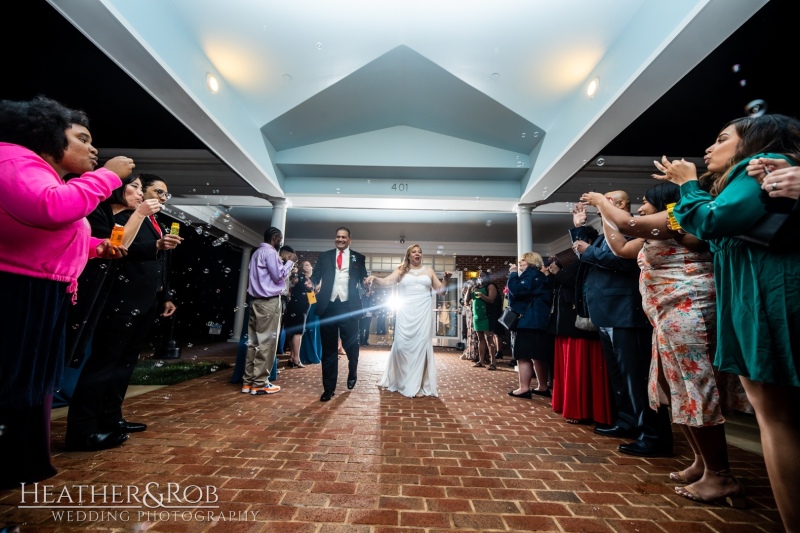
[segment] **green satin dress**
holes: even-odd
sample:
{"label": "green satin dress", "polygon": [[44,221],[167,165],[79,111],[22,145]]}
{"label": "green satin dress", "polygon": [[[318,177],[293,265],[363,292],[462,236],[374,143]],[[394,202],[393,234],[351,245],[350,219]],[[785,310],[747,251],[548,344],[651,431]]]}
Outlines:
{"label": "green satin dress", "polygon": [[[799,387],[800,347],[800,246],[787,253],[777,253],[756,244],[751,244],[737,238],[755,224],[767,213],[760,185],[745,172],[748,159],[740,163],[731,171],[727,185],[716,198],[701,189],[695,180],[681,185],[681,201],[675,206],[674,213],[683,230],[710,242],[714,257],[714,274],[717,291],[717,316],[718,342],[714,364],[722,371],[734,373],[756,381]],[[774,154],[762,154],[755,157],[788,158]]]}
{"label": "green satin dress", "polygon": [[[473,296],[472,301],[473,320],[474,330],[480,332],[489,331],[489,322],[487,314],[487,304],[481,299]],[[488,295],[488,290],[486,287],[482,287],[475,290],[475,292],[479,292],[485,295]]]}

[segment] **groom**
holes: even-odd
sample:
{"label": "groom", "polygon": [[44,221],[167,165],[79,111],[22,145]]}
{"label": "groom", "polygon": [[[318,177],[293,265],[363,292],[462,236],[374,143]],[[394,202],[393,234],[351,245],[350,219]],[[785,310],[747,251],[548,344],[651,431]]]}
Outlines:
{"label": "groom", "polygon": [[338,374],[338,341],[340,337],[348,359],[348,367],[347,388],[353,389],[357,380],[357,368],[359,352],[359,320],[362,308],[359,290],[367,274],[364,256],[350,249],[351,238],[349,229],[341,227],[336,230],[335,244],[336,249],[321,253],[311,275],[310,287],[321,285],[317,298],[316,313],[319,317],[322,345],[322,369],[323,393],[319,401],[329,401],[335,393]]}

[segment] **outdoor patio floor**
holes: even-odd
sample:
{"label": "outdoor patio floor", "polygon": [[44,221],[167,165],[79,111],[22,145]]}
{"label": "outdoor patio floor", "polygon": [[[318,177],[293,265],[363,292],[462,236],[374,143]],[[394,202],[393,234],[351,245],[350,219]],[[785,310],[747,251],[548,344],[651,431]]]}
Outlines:
{"label": "outdoor patio floor", "polygon": [[[23,506],[21,490],[0,492],[0,525],[20,524],[20,531],[202,531],[214,527],[221,531],[353,533],[403,531],[714,532],[782,531],[761,456],[730,446],[732,469],[745,485],[751,508],[743,510],[694,503],[675,495],[667,473],[687,467],[692,451],[677,431],[674,458],[644,459],[619,454],[616,446],[625,441],[593,434],[591,426],[569,424],[549,406],[549,398],[515,399],[505,394],[517,383],[517,374],[503,362],[495,372],[473,367],[454,350],[436,348],[439,397],[412,399],[377,388],[388,354],[388,347],[362,347],[357,387],[346,390],[346,358],[340,358],[339,385],[331,402],[321,403],[320,365],[280,370],[278,394],[262,396],[241,395],[239,386],[230,383],[231,369],[127,399],[124,407],[126,419],[149,424],[148,431],[132,435],[122,447],[100,452],[66,452],[63,447],[66,418],[56,418],[52,424],[52,453],[58,476],[46,481],[55,496],[74,485],[139,487],[141,496],[149,482],[163,492],[170,482],[187,498],[171,505],[193,504],[178,510],[143,503],[125,515],[113,502],[94,508],[96,521],[74,512],[56,520],[40,496],[37,505],[30,486]],[[230,360],[236,345],[222,344],[215,349]]]}

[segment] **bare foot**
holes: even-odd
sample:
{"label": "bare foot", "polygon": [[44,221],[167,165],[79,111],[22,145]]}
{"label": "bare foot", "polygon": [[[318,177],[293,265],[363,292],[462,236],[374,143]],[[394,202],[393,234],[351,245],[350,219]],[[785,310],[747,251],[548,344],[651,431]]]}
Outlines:
{"label": "bare foot", "polygon": [[682,471],[669,473],[670,480],[684,484],[690,484],[698,481],[703,477],[704,469],[702,461],[695,461],[691,466]]}
{"label": "bare foot", "polygon": [[736,503],[740,503],[744,493],[743,488],[737,479],[728,473],[720,475],[719,473],[707,470],[701,479],[691,484],[684,487],[675,487],[675,492],[679,495],[692,500],[704,503],[721,503],[727,501],[728,504],[737,507]]}

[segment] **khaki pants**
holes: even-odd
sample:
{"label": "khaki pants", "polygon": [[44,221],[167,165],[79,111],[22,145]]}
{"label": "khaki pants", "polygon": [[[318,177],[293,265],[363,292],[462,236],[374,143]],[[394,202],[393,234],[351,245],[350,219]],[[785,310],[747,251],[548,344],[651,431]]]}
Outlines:
{"label": "khaki pants", "polygon": [[243,381],[243,384],[253,387],[263,387],[268,381],[268,377],[273,366],[276,355],[276,351],[279,338],[281,318],[281,300],[279,296],[267,299],[255,298],[251,302],[248,326],[248,343]]}

